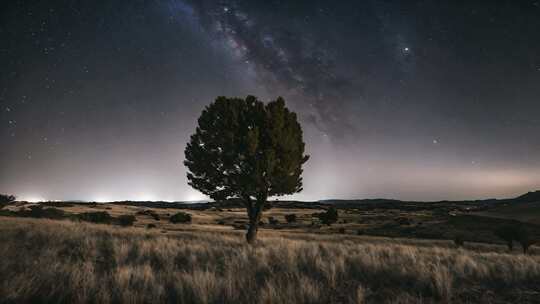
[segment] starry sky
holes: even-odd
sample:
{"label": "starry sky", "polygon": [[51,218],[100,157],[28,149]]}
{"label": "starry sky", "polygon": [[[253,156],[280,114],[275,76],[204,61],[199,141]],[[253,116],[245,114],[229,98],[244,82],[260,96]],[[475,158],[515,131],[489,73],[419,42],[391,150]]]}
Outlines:
{"label": "starry sky", "polygon": [[289,107],[299,114],[310,159],[304,171],[304,192],[288,198],[306,200],[337,198],[394,198],[412,200],[470,199],[512,196],[540,188],[540,1],[232,1],[180,0],[156,1],[8,1],[0,11],[0,142],[0,193],[11,193],[28,200],[198,200],[206,198],[187,185],[182,153],[202,109],[219,95],[232,96],[255,95],[266,101],[283,95]]}

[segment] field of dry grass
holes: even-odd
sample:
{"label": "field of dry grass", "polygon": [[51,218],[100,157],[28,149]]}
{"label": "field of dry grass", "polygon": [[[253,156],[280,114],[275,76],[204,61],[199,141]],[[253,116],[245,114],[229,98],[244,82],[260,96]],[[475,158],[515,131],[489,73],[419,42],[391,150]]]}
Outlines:
{"label": "field of dry grass", "polygon": [[486,245],[470,246],[466,249],[454,249],[444,242],[391,239],[346,235],[323,235],[262,231],[259,244],[253,247],[246,245],[241,231],[168,231],[138,227],[122,228],[117,226],[39,219],[0,217],[0,303],[27,303],[36,302],[59,303],[295,303],[426,303],[435,302],[534,303],[540,300],[540,255],[504,254],[504,247]]}

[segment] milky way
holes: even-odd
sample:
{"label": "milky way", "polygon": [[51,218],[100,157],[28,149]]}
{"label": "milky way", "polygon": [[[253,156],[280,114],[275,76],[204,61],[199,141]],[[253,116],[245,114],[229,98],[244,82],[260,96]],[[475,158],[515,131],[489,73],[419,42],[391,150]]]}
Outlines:
{"label": "milky way", "polygon": [[205,198],[186,185],[182,151],[203,107],[219,95],[238,96],[253,94],[267,100],[283,95],[303,123],[310,160],[305,170],[305,191],[293,198],[305,199],[381,197],[424,200],[505,197],[540,187],[540,38],[540,4],[534,1],[489,3],[472,1],[466,3],[414,1],[201,1],[179,0],[144,2],[102,2],[76,3],[61,0],[12,2],[2,10],[0,28],[0,64],[5,70],[0,75],[0,138],[4,144],[0,158],[0,192],[14,193],[22,198],[103,200],[138,199],[184,200]]}

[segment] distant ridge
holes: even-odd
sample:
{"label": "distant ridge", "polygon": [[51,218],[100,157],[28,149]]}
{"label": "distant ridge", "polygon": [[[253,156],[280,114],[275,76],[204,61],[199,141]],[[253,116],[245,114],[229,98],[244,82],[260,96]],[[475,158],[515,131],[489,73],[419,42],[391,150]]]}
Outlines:
{"label": "distant ridge", "polygon": [[[296,208],[327,208],[332,205],[341,208],[378,208],[395,209],[393,208],[416,210],[430,209],[434,207],[450,209],[461,209],[468,210],[488,208],[506,204],[515,204],[540,203],[540,190],[536,190],[514,198],[500,199],[491,198],[487,199],[466,200],[454,201],[449,200],[433,201],[404,201],[396,199],[386,199],[382,198],[368,199],[328,199],[313,201],[277,200],[268,200],[273,207]],[[121,205],[128,205],[142,207],[169,208],[184,209],[207,209],[212,207],[221,208],[245,207],[243,203],[240,199],[229,199],[222,201],[208,201],[204,200],[196,201],[123,201],[99,202],[90,202],[78,200],[60,201],[45,201],[40,203],[53,206],[70,205],[95,205],[107,203]]]}
{"label": "distant ridge", "polygon": [[513,201],[520,202],[540,202],[540,191],[536,190],[538,191],[529,192],[518,197],[514,199],[513,200]]}

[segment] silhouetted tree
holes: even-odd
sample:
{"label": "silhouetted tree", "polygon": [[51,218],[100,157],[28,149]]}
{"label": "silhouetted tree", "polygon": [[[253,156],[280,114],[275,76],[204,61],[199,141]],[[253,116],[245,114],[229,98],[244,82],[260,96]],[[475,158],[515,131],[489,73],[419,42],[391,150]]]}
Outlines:
{"label": "silhouetted tree", "polygon": [[211,104],[204,109],[198,121],[198,125],[185,150],[185,164],[189,170],[187,174],[189,185],[216,200],[222,200],[230,198],[238,198],[243,201],[247,209],[249,224],[246,238],[249,243],[255,242],[262,210],[269,197],[296,193],[302,191],[302,165],[309,159],[304,153],[305,146],[301,127],[294,112],[289,111],[281,97],[266,104],[249,95],[246,99],[219,97]]}
{"label": "silhouetted tree", "polygon": [[336,208],[332,206],[325,212],[315,214],[315,216],[319,218],[321,222],[322,223],[329,226],[332,224],[336,223],[338,220],[338,212]]}
{"label": "silhouetted tree", "polygon": [[0,208],[4,205],[8,204],[16,200],[16,197],[12,195],[2,194],[0,194]]}
{"label": "silhouetted tree", "polygon": [[516,235],[516,240],[521,246],[524,254],[527,254],[528,250],[532,245],[536,243],[536,241],[533,237],[528,229],[523,226],[519,226],[516,230],[517,234]]}
{"label": "silhouetted tree", "polygon": [[464,246],[465,242],[465,236],[462,234],[456,234],[454,237],[454,242],[455,246],[459,248]]}
{"label": "silhouetted tree", "polygon": [[508,247],[511,252],[513,248],[513,241],[517,241],[522,248],[524,254],[526,254],[531,246],[537,242],[537,241],[533,236],[526,226],[522,224],[517,224],[513,225],[509,225],[501,227],[495,230],[495,235],[502,239],[506,242]]}
{"label": "silhouetted tree", "polygon": [[494,232],[495,235],[504,241],[505,241],[508,247],[509,251],[513,251],[513,241],[517,238],[515,229],[511,226],[507,225],[508,226],[503,226],[496,229]]}

